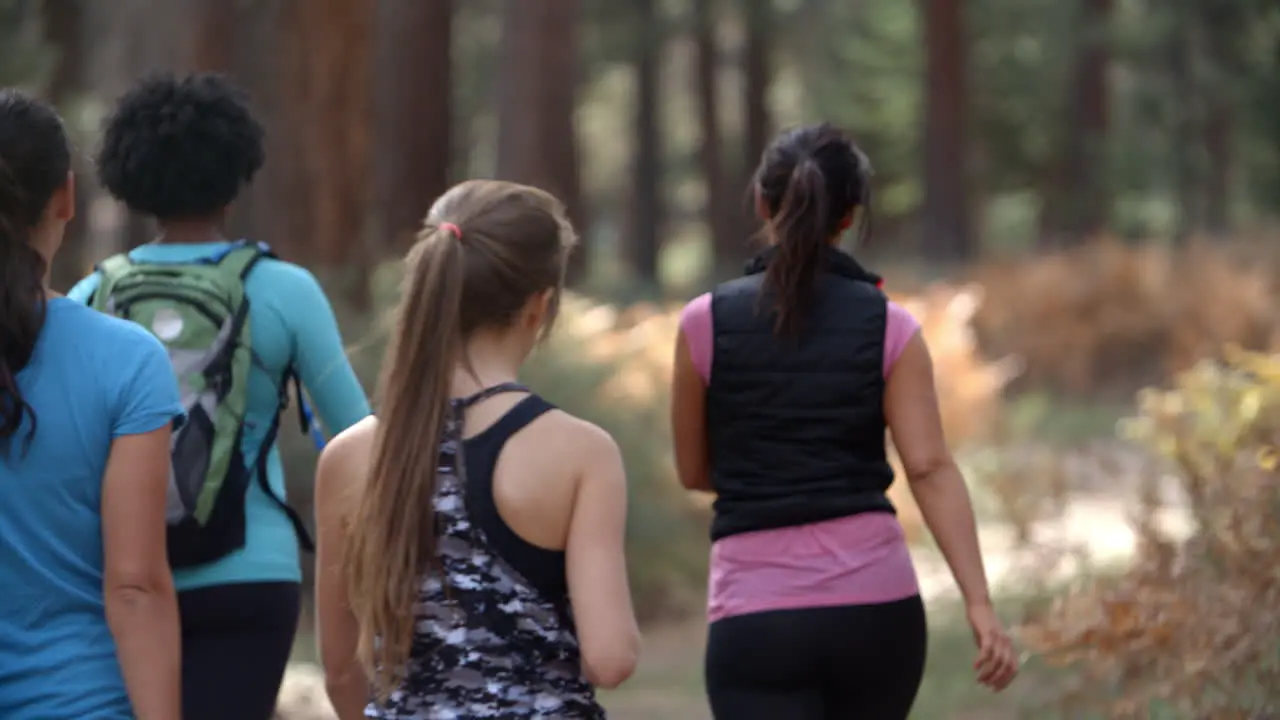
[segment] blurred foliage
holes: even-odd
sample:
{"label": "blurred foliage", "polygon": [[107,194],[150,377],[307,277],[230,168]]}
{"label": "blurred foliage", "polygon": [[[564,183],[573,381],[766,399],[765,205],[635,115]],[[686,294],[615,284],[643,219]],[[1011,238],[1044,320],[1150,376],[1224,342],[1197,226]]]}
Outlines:
{"label": "blurred foliage", "polygon": [[1132,246],[1104,239],[1066,252],[1032,258],[981,263],[972,274],[988,297],[973,319],[986,353],[1015,356],[1024,364],[1016,389],[1047,389],[1072,395],[1096,397],[1099,392],[1126,393],[1145,384],[1160,383],[1205,357],[1214,357],[1227,342],[1251,349],[1271,347],[1280,321],[1280,290],[1275,279],[1280,259],[1271,247],[1260,243],[1196,244],[1177,251],[1155,244]]}
{"label": "blurred foliage", "polygon": [[[1121,426],[1122,433],[1149,449],[1162,462],[1153,466],[1134,526],[1141,540],[1134,564],[1121,576],[1073,590],[1022,629],[1023,639],[1049,662],[1072,667],[1078,677],[1062,700],[1082,709],[1100,701],[1110,717],[1150,717],[1156,703],[1195,718],[1269,717],[1280,709],[1280,539],[1280,487],[1277,465],[1280,453],[1280,358],[1233,349],[1228,350],[1225,363],[1205,360],[1179,376],[1170,391],[1147,390],[1139,395],[1139,414]],[[1196,528],[1189,540],[1176,542],[1155,519],[1161,504],[1158,480],[1172,474],[1188,500]]]}
{"label": "blurred foliage", "polygon": [[556,331],[525,367],[523,379],[547,399],[571,413],[600,425],[614,437],[623,453],[629,481],[628,552],[633,600],[642,620],[685,612],[705,598],[701,590],[706,577],[709,548],[705,510],[690,503],[675,479],[669,428],[667,399],[677,314],[642,304],[621,312],[576,296],[566,296]]}
{"label": "blurred foliage", "polygon": [[[972,320],[984,302],[981,286],[934,283],[914,293],[897,292],[890,283],[890,297],[906,309],[920,322],[922,335],[929,347],[935,370],[935,378],[945,434],[949,443],[962,448],[988,439],[1003,409],[1002,390],[1017,375],[1019,368],[1011,357],[992,362],[983,357],[977,345]],[[910,542],[925,540],[923,519],[910,493],[907,478],[895,451],[890,458],[897,478],[889,493]]]}
{"label": "blurred foliage", "polygon": [[43,42],[40,12],[42,3],[37,0],[0,0],[0,86],[20,86],[24,87],[39,86],[51,68],[55,55]]}

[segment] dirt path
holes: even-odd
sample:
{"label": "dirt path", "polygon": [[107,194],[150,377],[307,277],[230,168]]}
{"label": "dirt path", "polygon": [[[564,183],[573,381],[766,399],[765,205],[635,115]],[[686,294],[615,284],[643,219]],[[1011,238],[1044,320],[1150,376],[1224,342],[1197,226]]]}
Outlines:
{"label": "dirt path", "polygon": [[[1032,529],[1033,547],[1021,547],[1012,526],[992,522],[981,526],[979,534],[989,581],[997,594],[1021,594],[1033,589],[1027,586],[1028,578],[1033,577],[1039,582],[1060,583],[1093,568],[1123,564],[1134,552],[1137,538],[1129,522],[1129,503],[1125,497],[1100,493],[1081,493],[1074,498],[1058,518],[1037,523]],[[912,552],[922,593],[928,601],[959,598],[950,573],[941,555],[933,547],[919,547]],[[1190,516],[1178,505],[1171,505],[1157,514],[1157,524],[1172,537],[1184,538],[1191,532]]]}

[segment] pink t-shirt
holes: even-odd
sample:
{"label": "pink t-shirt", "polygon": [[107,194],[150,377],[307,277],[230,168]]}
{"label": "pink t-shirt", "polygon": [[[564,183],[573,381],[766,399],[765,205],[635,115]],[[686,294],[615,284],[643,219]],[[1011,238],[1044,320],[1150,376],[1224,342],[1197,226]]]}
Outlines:
{"label": "pink t-shirt", "polygon": [[[920,591],[903,530],[894,514],[871,512],[809,524],[731,535],[712,545],[708,594],[708,614],[711,621],[742,614],[798,608],[893,602],[915,595]],[[683,310],[680,325],[694,364],[705,383],[711,378],[713,335],[710,293],[692,300]],[[883,371],[887,378],[902,350],[919,329],[919,323],[899,304],[889,301],[885,335]]]}

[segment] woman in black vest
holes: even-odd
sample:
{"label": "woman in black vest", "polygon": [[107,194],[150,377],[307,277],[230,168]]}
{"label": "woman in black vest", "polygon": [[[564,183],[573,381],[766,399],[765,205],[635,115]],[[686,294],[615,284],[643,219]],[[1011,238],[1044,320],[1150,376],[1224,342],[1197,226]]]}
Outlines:
{"label": "woman in black vest", "polygon": [[991,604],[967,489],[943,438],[930,356],[915,319],[880,292],[880,279],[836,247],[842,232],[867,225],[870,167],[865,157],[845,135],[825,124],[784,132],[765,153],[755,179],[756,205],[770,246],[748,264],[745,274],[690,302],[682,316],[672,389],[672,423],[679,476],[685,488],[715,492],[706,679],[712,710],[716,718],[900,720],[907,717],[922,679],[927,642],[924,610],[904,534],[885,493],[894,477],[886,458],[885,429],[891,431],[916,499],[959,584],[978,648],[977,680],[997,691],[1007,686],[1018,672],[1015,652]]}

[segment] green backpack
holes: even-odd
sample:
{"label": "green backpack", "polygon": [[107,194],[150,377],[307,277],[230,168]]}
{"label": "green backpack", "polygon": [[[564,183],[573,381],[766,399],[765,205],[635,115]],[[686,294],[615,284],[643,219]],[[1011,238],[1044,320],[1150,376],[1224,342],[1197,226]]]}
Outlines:
{"label": "green backpack", "polygon": [[[243,282],[259,259],[274,256],[266,245],[239,242],[220,254],[192,264],[134,263],[125,253],[109,258],[98,266],[101,282],[89,302],[92,308],[143,325],[166,346],[178,382],[187,419],[172,437],[172,464],[166,510],[168,555],[172,568],[187,568],[215,561],[245,546],[245,503],[251,475],[255,473],[262,489],[289,517],[304,549],[310,552],[315,547],[300,517],[267,483],[267,461],[279,428],[279,412],[268,430],[254,468],[248,467],[242,449],[249,373],[254,361],[250,335],[249,302]],[[296,389],[300,414],[305,415],[300,385],[291,369],[281,381],[281,410],[288,404],[287,384],[291,379]],[[304,433],[311,424],[303,417]]]}

